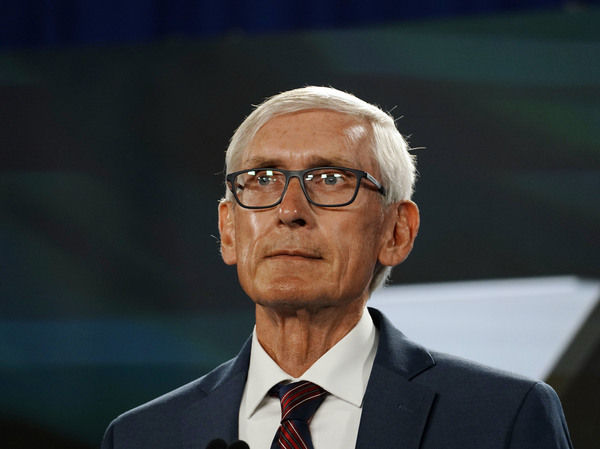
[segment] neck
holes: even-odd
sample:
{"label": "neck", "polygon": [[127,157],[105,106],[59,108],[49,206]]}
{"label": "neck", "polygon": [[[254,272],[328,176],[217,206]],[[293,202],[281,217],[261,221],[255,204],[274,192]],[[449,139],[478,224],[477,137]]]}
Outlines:
{"label": "neck", "polygon": [[283,310],[277,310],[259,305],[256,306],[256,330],[258,339],[261,345],[273,360],[286,372],[295,378],[299,377],[323,355],[353,329],[360,319],[364,310],[366,301],[356,301],[358,302],[342,309],[334,307],[312,311],[305,309]]}

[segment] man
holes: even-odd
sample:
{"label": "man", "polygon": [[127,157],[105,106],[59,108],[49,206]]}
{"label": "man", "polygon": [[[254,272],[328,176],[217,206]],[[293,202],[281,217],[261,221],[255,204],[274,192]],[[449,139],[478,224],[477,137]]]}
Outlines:
{"label": "man", "polygon": [[410,252],[419,227],[418,207],[410,201],[415,177],[415,164],[390,115],[353,96],[330,88],[306,87],[277,95],[259,106],[236,131],[227,152],[227,194],[218,207],[222,257],[227,264],[236,265],[241,286],[256,305],[256,325],[252,336],[236,357],[200,379],[117,418],[107,430],[102,448],[206,448],[215,439],[247,441],[251,449],[300,447],[318,449],[377,448],[429,449],[438,448],[572,448],[559,400],[548,385],[427,350],[405,338],[378,311],[365,308],[371,292],[384,282],[392,267],[402,262]]}

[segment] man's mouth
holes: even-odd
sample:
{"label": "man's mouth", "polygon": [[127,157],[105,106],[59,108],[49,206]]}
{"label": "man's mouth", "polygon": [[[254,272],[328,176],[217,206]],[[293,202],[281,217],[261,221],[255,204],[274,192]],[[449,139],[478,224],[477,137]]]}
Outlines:
{"label": "man's mouth", "polygon": [[275,258],[279,257],[284,258],[320,259],[323,258],[316,253],[304,250],[299,250],[286,249],[282,250],[278,250],[268,254],[267,258]]}

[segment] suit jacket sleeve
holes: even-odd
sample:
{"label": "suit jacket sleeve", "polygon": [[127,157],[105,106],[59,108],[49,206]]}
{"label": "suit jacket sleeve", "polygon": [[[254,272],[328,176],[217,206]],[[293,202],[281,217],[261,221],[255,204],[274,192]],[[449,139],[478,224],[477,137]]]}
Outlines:
{"label": "suit jacket sleeve", "polygon": [[538,382],[532,387],[524,398],[522,403],[516,415],[509,442],[508,448],[513,449],[573,449],[563,411],[558,397],[552,388],[543,382]]}

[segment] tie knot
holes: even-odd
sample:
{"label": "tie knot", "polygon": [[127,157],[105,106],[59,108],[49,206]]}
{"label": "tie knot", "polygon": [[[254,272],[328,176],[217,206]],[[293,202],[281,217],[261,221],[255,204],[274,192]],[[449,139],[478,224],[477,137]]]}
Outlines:
{"label": "tie knot", "polygon": [[315,384],[307,381],[302,381],[279,386],[277,393],[281,402],[282,420],[300,420],[309,422],[316,411],[323,401],[327,392],[322,388]]}

